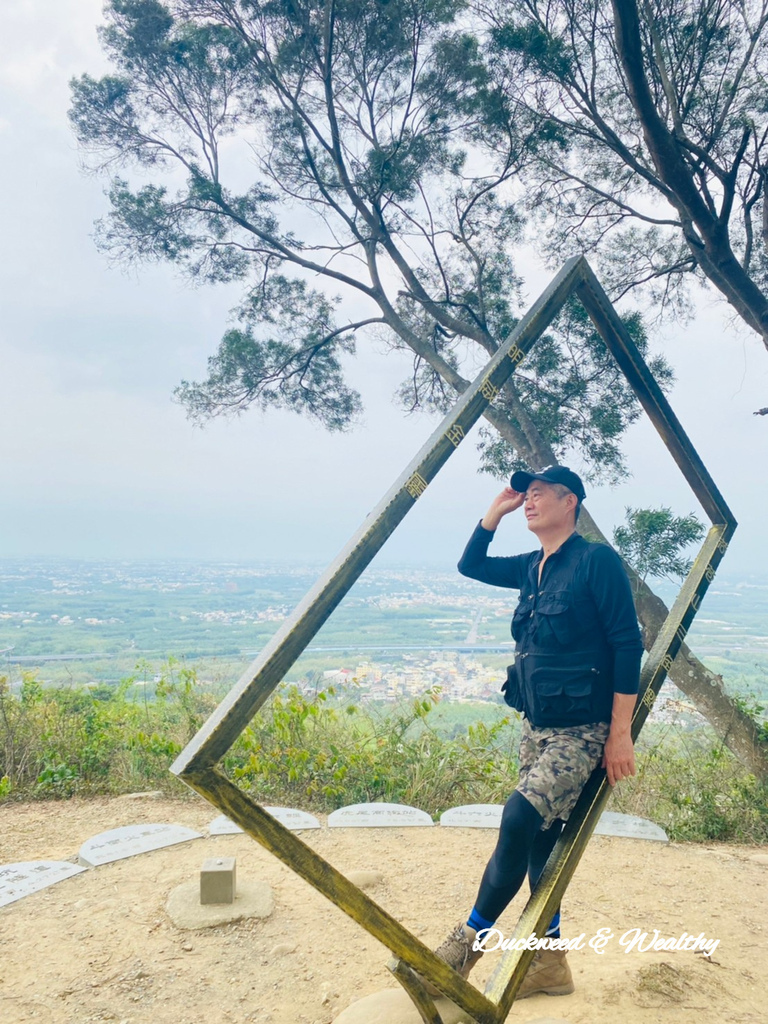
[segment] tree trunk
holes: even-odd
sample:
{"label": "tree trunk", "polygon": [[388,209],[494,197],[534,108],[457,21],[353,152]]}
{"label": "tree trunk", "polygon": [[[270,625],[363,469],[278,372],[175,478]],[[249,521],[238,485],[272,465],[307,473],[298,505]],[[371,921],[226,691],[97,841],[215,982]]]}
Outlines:
{"label": "tree trunk", "polygon": [[762,338],[768,348],[768,299],[736,258],[729,240],[725,201],[719,217],[706,204],[694,181],[679,144],[658,113],[645,73],[638,10],[634,0],[612,0],[617,51],[626,80],[629,97],[638,119],[658,176],[671,193],[671,199],[682,220],[686,242],[700,268],[740,315]]}
{"label": "tree trunk", "polygon": [[[764,782],[768,782],[768,748],[760,740],[758,726],[748,714],[740,709],[724,688],[722,677],[714,673],[701,663],[684,643],[674,661],[669,676],[678,688],[692,700],[700,712],[711,724],[720,738],[747,768]],[[668,611],[663,601],[643,584],[639,591],[635,591],[638,616],[644,628],[644,647],[649,651]],[[632,574],[633,586],[636,586],[637,577]]]}

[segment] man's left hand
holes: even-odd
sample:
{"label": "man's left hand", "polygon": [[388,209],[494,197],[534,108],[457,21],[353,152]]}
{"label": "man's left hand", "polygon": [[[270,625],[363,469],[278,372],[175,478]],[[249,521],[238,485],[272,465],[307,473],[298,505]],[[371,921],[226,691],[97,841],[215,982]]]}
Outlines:
{"label": "man's left hand", "polygon": [[611,730],[605,744],[602,765],[606,772],[609,783],[613,787],[618,782],[625,778],[635,775],[635,762],[633,741],[629,732],[618,732]]}

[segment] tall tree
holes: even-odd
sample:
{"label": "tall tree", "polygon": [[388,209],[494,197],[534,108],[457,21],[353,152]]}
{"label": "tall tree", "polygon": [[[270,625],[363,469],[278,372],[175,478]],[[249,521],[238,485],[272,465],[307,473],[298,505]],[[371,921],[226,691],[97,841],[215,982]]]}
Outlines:
{"label": "tall tree", "polygon": [[[203,382],[183,382],[177,394],[196,419],[257,405],[293,407],[336,431],[352,424],[362,400],[344,380],[343,357],[367,331],[385,332],[391,343],[412,353],[414,370],[401,391],[408,408],[443,408],[461,392],[514,324],[519,285],[511,255],[521,225],[512,201],[513,185],[548,143],[553,132],[517,100],[502,66],[488,67],[479,40],[468,31],[462,0],[157,0],[110,0],[100,38],[116,72],[96,80],[86,74],[74,82],[71,119],[79,140],[99,168],[111,174],[111,212],[101,226],[100,243],[115,259],[170,261],[198,281],[243,281],[244,294],[236,326],[225,334]],[[481,439],[483,466],[497,475],[517,466],[537,467],[576,455],[591,479],[616,479],[626,472],[619,441],[640,408],[579,304],[571,303],[485,415],[493,431]],[[684,650],[684,688],[743,759],[768,776],[768,762],[750,732],[751,722],[726,695],[721,682]],[[646,585],[640,585],[637,604],[647,637],[654,638],[667,610]],[[643,352],[648,346],[639,316],[630,315],[625,323]],[[670,380],[669,366],[657,357],[652,366],[662,382]],[[342,320],[339,294],[356,310],[354,321]],[[599,536],[598,527],[584,514],[585,528]]]}
{"label": "tall tree", "polygon": [[614,298],[643,286],[657,304],[679,308],[686,304],[686,283],[694,278],[713,284],[768,348],[768,1],[764,0],[556,0],[502,0],[475,6],[487,29],[488,54],[498,77],[511,85],[511,101],[522,106],[531,122],[550,129],[550,142],[526,168],[531,206],[548,219],[547,247],[554,258],[578,250],[595,255]]}

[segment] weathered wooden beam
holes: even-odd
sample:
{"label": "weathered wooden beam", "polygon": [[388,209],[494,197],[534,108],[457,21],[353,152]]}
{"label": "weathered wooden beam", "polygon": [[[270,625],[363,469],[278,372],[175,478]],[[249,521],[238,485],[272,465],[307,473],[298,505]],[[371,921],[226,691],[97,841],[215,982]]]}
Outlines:
{"label": "weathered wooden beam", "polygon": [[246,832],[357,922],[394,954],[431,981],[480,1024],[496,1024],[496,1006],[449,967],[376,902],[224,776],[217,767],[185,773],[184,781],[224,813]]}
{"label": "weathered wooden beam", "polygon": [[[482,994],[439,959],[395,919],[225,777],[214,765],[220,760],[483,413],[571,294],[576,293],[713,524],[642,669],[639,699],[633,716],[632,735],[636,739],[737,526],[734,518],[586,260],[578,256],[569,261],[468,388],[340,554],[172,765],[173,771],[396,954],[388,967],[408,992],[425,1024],[441,1024],[440,1014],[419,976],[425,977],[480,1024],[499,1024],[506,1019],[534,951],[506,951]],[[587,783],[511,937],[511,942],[543,934],[575,871],[610,792],[603,769],[596,769]]]}
{"label": "weathered wooden beam", "polygon": [[170,767],[175,775],[216,763],[223,756],[412,507],[522,361],[528,350],[551,322],[583,274],[583,258],[570,259],[450,411],[335,560],[262,651]]}
{"label": "weathered wooden beam", "polygon": [[576,293],[672,456],[712,522],[729,526],[731,534],[737,525],[735,519],[675,414],[598,280],[585,260],[580,268],[582,279],[575,289]]}
{"label": "weathered wooden beam", "polygon": [[417,974],[403,961],[393,957],[387,964],[388,968],[398,980],[410,997],[421,1016],[424,1024],[443,1024],[442,1018],[432,998],[426,990],[423,983]]}

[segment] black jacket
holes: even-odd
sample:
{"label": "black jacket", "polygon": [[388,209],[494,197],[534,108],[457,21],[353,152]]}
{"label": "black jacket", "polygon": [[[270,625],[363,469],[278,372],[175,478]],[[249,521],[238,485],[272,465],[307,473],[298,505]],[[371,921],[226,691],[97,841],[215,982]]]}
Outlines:
{"label": "black jacket", "polygon": [[487,548],[495,534],[478,524],[457,567],[463,575],[497,586],[521,590],[511,625],[515,646],[515,664],[509,668],[507,681],[503,687],[506,702],[524,713],[535,728],[562,727],[610,721],[614,692],[637,693],[642,645],[628,577],[616,552],[607,545],[591,543],[574,533],[545,561],[540,584],[538,576],[543,550],[509,557],[488,557]]}

